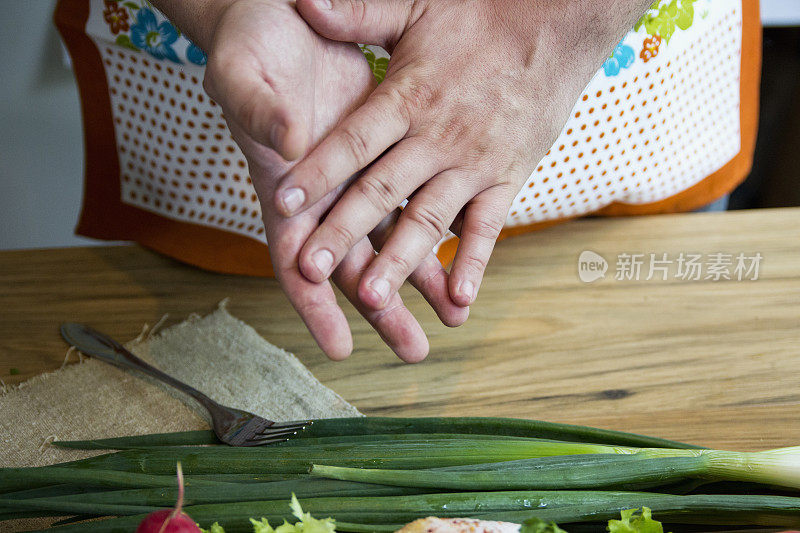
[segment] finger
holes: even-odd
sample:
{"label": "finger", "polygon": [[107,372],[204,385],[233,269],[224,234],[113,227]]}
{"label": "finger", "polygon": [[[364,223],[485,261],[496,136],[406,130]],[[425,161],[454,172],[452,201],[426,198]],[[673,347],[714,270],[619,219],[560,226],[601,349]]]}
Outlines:
{"label": "finger", "polygon": [[[425,299],[436,313],[442,323],[449,327],[456,327],[461,325],[467,320],[470,308],[458,305],[451,300],[448,284],[448,274],[435,254],[431,252],[410,275],[408,280]],[[380,250],[388,239],[399,214],[399,210],[395,210],[392,214],[385,219],[369,235],[370,240],[376,250]]]}
{"label": "finger", "polygon": [[383,308],[391,295],[399,289],[403,282],[417,267],[444,235],[461,208],[474,194],[463,186],[465,179],[461,171],[448,170],[432,178],[405,207],[390,237],[363,277],[359,289],[359,295],[366,304],[377,309]]}
{"label": "finger", "polygon": [[224,114],[241,126],[244,131],[258,143],[270,147],[288,161],[299,158],[307,151],[309,142],[307,129],[304,125],[303,116],[299,109],[295,109],[291,101],[280,96],[252,65],[240,60],[226,61],[226,54],[221,54],[209,59],[204,82],[204,87],[209,96],[222,106]]}
{"label": "finger", "polygon": [[365,103],[346,118],[308,155],[295,166],[281,181],[275,194],[275,204],[279,212],[288,217],[303,211],[318,201],[380,156],[386,149],[404,137],[408,131],[409,123],[394,92],[385,88],[383,84],[371,94]]}
{"label": "finger", "polygon": [[510,202],[506,193],[500,187],[495,187],[478,194],[466,208],[461,226],[461,237],[449,278],[449,289],[452,300],[461,305],[471,305],[477,296],[485,270],[497,239],[505,223]]}
{"label": "finger", "polygon": [[407,196],[439,170],[439,163],[427,156],[428,148],[423,141],[412,138],[400,142],[350,185],[303,247],[299,258],[300,270],[311,281],[320,282],[328,277],[332,271],[353,246],[378,225],[385,217],[396,209]]}
{"label": "finger", "polygon": [[341,360],[347,358],[352,351],[353,343],[351,334],[346,318],[337,303],[334,292],[328,281],[321,283],[310,282],[300,273],[294,260],[306,236],[311,230],[313,221],[292,221],[292,223],[272,224],[265,216],[265,225],[269,232],[268,239],[275,274],[288,298],[301,317],[317,343],[326,355],[333,360]]}
{"label": "finger", "polygon": [[379,45],[389,51],[398,40],[409,23],[414,2],[407,0],[298,0],[296,4],[299,12],[309,25],[319,34],[333,40]]}
{"label": "finger", "polygon": [[405,362],[412,363],[422,361],[428,354],[429,346],[427,338],[421,326],[403,303],[399,294],[393,295],[386,307],[381,310],[372,309],[364,305],[358,297],[358,284],[363,272],[374,258],[374,249],[366,238],[357,243],[333,274],[332,278],[342,292],[379,334],[386,344]]}

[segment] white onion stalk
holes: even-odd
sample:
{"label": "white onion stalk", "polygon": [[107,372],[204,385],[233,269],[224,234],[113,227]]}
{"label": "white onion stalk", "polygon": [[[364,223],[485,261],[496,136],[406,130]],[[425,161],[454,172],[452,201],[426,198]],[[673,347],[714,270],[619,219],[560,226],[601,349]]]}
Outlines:
{"label": "white onion stalk", "polygon": [[616,453],[629,453],[642,454],[648,457],[702,457],[707,459],[707,475],[702,476],[709,479],[761,483],[789,488],[800,489],[800,445],[757,452],[740,452],[706,449],[696,449],[692,450],[676,449],[615,447]]}

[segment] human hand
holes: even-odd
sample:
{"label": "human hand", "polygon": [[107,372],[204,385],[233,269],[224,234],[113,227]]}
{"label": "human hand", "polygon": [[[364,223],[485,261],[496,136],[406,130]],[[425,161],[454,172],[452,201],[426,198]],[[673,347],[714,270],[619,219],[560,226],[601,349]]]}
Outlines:
{"label": "human hand", "polygon": [[464,306],[474,302],[485,268],[514,197],[557,136],[581,90],[611,50],[651,1],[645,0],[538,2],[524,0],[331,0],[297,0],[298,11],[318,33],[331,39],[380,45],[392,54],[384,82],[280,182],[274,205],[287,217],[302,213],[358,172],[371,165],[351,184],[300,252],[300,270],[310,281],[321,282],[358,241],[406,198],[410,199],[385,246],[360,279],[359,297],[373,309],[384,309],[403,282],[457,219],[461,238],[448,283],[452,301]]}
{"label": "human hand", "polygon": [[[288,219],[275,212],[271,202],[278,180],[292,167],[286,160],[300,156],[335,125],[339,118],[364,101],[374,86],[374,79],[358,46],[326,40],[313,32],[286,0],[236,0],[221,13],[207,48],[209,58],[204,83],[206,90],[222,108],[230,129],[248,161],[253,184],[262,204],[263,219],[276,277],[323,351],[332,359],[343,359],[352,351],[352,339],[347,322],[328,281],[311,282],[299,273],[297,258],[302,245],[316,228],[321,218],[340,193],[341,187],[335,187],[324,194],[316,205],[299,216]],[[356,296],[361,274],[373,259],[375,253],[372,243],[363,235],[339,261],[332,278],[345,295],[366,318],[401,359],[412,362],[421,360],[427,354],[428,344],[424,332],[396,294],[382,311],[368,308]],[[447,290],[447,276],[435,256],[429,255],[410,278],[447,325],[458,325],[466,319],[469,310],[451,303]],[[381,230],[372,235],[378,246],[390,229],[390,218]]]}

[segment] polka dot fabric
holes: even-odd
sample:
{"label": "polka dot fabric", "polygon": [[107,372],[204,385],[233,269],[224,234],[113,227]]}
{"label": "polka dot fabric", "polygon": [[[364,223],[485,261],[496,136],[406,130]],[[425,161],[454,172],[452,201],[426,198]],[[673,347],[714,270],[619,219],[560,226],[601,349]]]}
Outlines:
{"label": "polka dot fabric", "polygon": [[[556,142],[539,163],[511,206],[505,227],[509,229],[578,216],[621,205],[642,206],[673,198],[703,181],[740,155],[743,141],[741,98],[744,10],[749,0],[678,0],[678,18],[691,11],[690,24],[685,16],[672,26],[658,26],[666,20],[657,5],[623,39],[585,88]],[[119,173],[119,203],[174,221],[219,230],[266,244],[259,205],[243,157],[226,126],[220,107],[210,100],[202,89],[205,54],[182,36],[173,39],[168,20],[146,3],[122,13],[124,5],[108,0],[88,0],[88,14],[82,29],[98,50],[107,87]],[[137,38],[138,26],[160,34],[161,49]],[[380,49],[369,47],[374,59],[386,56]],[[60,0],[77,5],[80,0]],[[164,252],[172,244],[157,247]],[[663,8],[673,0],[662,0]]]}
{"label": "polka dot fabric", "polygon": [[[731,160],[740,151],[739,94],[742,13],[739,3],[716,0],[714,9],[692,26],[695,36],[675,35],[668,45],[661,44],[661,53],[648,61],[635,63],[621,75],[609,77],[601,69],[591,81],[574,107],[568,121],[554,145],[542,160],[514,201],[507,220],[508,227],[591,213],[613,202],[645,204],[665,199],[696,184]],[[643,31],[629,34],[623,42],[635,50],[644,48],[643,41],[649,37]]]}
{"label": "polka dot fabric", "polygon": [[111,102],[121,170],[121,194],[123,202],[180,220],[213,226],[263,240],[260,207],[249,177],[244,157],[233,140],[218,106],[207,97],[202,87],[203,68],[173,65],[153,59],[131,50],[106,45],[100,49],[109,79]]}

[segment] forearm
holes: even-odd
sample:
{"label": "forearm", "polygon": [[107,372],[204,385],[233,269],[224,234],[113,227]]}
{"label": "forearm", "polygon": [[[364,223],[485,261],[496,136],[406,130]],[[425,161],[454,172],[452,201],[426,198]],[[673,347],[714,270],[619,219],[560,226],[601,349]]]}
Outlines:
{"label": "forearm", "polygon": [[[537,65],[539,70],[545,64],[551,76],[563,81],[557,90],[577,94],[612,52],[614,48],[652,4],[652,0],[566,0],[559,2],[541,2],[537,0],[502,0],[494,5],[496,17],[504,22],[503,32],[510,33],[524,55],[521,59],[526,66]],[[506,14],[513,12],[519,14],[510,20]]]}
{"label": "forearm", "polygon": [[154,6],[160,10],[184,33],[203,50],[210,50],[215,27],[222,13],[234,0],[151,0]]}
{"label": "forearm", "polygon": [[[635,24],[638,19],[643,15],[652,4],[652,0],[573,0],[568,3],[569,7],[568,20],[571,20],[574,27],[575,53],[585,52],[587,59],[591,58],[595,62],[590,65],[592,70],[598,68],[597,59],[602,62],[613,48]],[[601,54],[600,58],[594,57],[597,53]]]}

